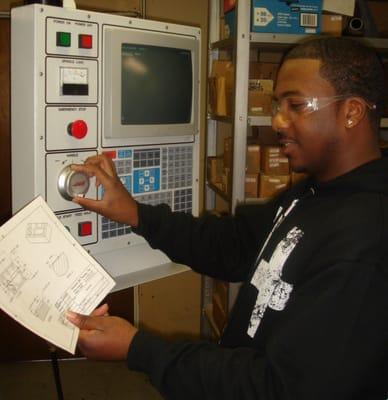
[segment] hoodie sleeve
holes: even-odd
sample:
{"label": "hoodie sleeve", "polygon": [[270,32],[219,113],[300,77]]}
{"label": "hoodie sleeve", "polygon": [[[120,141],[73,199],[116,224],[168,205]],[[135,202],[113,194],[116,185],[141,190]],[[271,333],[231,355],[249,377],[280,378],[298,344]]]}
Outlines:
{"label": "hoodie sleeve", "polygon": [[[226,216],[220,217],[213,215],[207,215],[199,218],[193,217],[190,213],[172,212],[167,205],[152,206],[138,203],[139,219],[139,226],[133,231],[144,237],[152,247],[162,250],[175,262],[187,265],[197,272],[202,273],[227,281],[240,281],[244,279],[256,256],[259,248],[271,226],[277,206],[277,202],[273,201],[264,205],[246,206],[237,207],[235,216]],[[259,220],[261,224],[253,223]]]}
{"label": "hoodie sleeve", "polygon": [[266,379],[272,379],[267,372],[264,360],[256,355],[254,350],[247,348],[228,349],[220,347],[215,344],[204,342],[192,343],[188,342],[176,343],[170,343],[140,330],[133,340],[128,354],[127,365],[131,369],[146,373],[150,378],[152,384],[169,400],[182,399],[189,400],[242,399],[272,399],[276,397],[266,395],[271,385],[264,384]]}
{"label": "hoodie sleeve", "polygon": [[[291,313],[269,337],[264,349],[239,347],[227,348],[212,343],[198,342],[170,343],[142,331],[137,333],[129,349],[127,361],[128,368],[147,373],[153,385],[169,400],[181,399],[190,400],[238,399],[243,400],[328,400],[386,400],[388,393],[387,337],[388,323],[386,316],[387,298],[381,293],[387,293],[388,285],[386,266],[372,267],[366,264],[340,262],[332,266],[319,280],[310,282],[295,298]],[[317,289],[323,285],[329,289],[317,296]],[[306,305],[307,290],[315,293],[315,297],[308,296],[311,301]],[[337,283],[326,284],[332,281],[334,274]]]}

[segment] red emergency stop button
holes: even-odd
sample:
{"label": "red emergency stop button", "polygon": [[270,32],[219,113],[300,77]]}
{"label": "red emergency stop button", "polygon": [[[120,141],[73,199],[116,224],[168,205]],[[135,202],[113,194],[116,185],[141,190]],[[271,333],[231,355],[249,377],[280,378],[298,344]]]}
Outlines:
{"label": "red emergency stop button", "polygon": [[81,139],[85,137],[88,131],[88,127],[85,121],[81,120],[77,120],[69,124],[67,129],[69,134],[70,135],[77,139]]}
{"label": "red emergency stop button", "polygon": [[84,49],[92,49],[93,45],[93,39],[92,35],[83,34],[79,34],[78,38],[79,40],[79,48]]}
{"label": "red emergency stop button", "polygon": [[86,222],[82,222],[78,223],[78,234],[80,237],[89,236],[92,234],[92,222],[90,221],[84,221]]}

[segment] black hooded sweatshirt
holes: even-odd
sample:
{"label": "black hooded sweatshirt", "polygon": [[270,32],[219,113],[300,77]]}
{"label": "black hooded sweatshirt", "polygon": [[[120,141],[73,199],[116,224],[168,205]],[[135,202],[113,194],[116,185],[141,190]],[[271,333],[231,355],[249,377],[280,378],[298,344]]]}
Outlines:
{"label": "black hooded sweatshirt", "polygon": [[237,208],[234,216],[222,217],[208,216],[196,218],[184,213],[172,213],[166,205],[152,206],[139,204],[139,226],[136,232],[144,236],[154,248],[162,249],[173,261],[189,265],[194,271],[227,281],[243,283],[228,323],[219,344],[202,342],[168,343],[141,330],[136,334],[128,352],[127,364],[129,368],[147,373],[153,384],[168,399],[189,399],[344,400],[388,400],[388,159],[381,157],[329,182],[319,184],[309,178],[264,205],[243,205]]}

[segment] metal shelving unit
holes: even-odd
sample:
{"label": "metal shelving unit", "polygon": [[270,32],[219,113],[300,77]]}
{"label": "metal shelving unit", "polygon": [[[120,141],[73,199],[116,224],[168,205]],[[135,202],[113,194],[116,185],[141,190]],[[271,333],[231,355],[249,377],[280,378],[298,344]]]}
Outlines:
{"label": "metal shelving unit", "polygon": [[[232,124],[233,150],[232,188],[230,199],[230,211],[232,212],[238,203],[244,201],[245,157],[245,152],[248,122],[248,116],[247,112],[248,106],[248,90],[249,54],[251,42],[250,29],[250,0],[239,0],[238,5],[236,26],[237,28],[236,37],[222,40],[219,39],[220,4],[219,0],[211,0],[210,5],[209,54],[209,72],[211,69],[212,61],[218,58],[220,50],[227,50],[233,53],[233,59],[235,70],[235,79],[234,108],[233,115],[229,117],[208,116],[207,137],[207,155],[212,156],[216,155],[217,131],[217,122],[223,122]],[[210,193],[206,189],[206,203],[210,209],[214,207],[214,194]]]}
{"label": "metal shelving unit", "polygon": [[[245,152],[247,139],[247,130],[249,126],[266,127],[271,126],[271,116],[248,116],[247,111],[249,60],[249,53],[250,49],[277,51],[284,51],[304,39],[306,35],[290,34],[262,33],[250,32],[250,12],[251,2],[247,0],[238,0],[236,38],[218,40],[220,9],[219,0],[212,0],[211,5],[210,20],[211,30],[209,48],[209,62],[217,58],[219,50],[227,50],[234,53],[235,73],[235,94],[234,99],[235,107],[233,117],[219,117],[208,115],[212,122],[208,124],[208,137],[216,134],[216,121],[226,122],[233,125],[233,155],[232,188],[230,209],[232,213],[238,203],[244,201]],[[384,56],[388,55],[388,39],[382,38],[358,38],[354,40],[361,40],[374,47]],[[216,137],[208,141],[208,155],[215,155],[215,149]],[[388,118],[383,118],[380,126],[384,129],[388,128]]]}
{"label": "metal shelving unit", "polygon": [[[239,0],[236,25],[237,27],[236,38],[231,39],[219,40],[220,0],[209,0],[209,62],[208,69],[210,74],[213,60],[218,59],[220,51],[228,51],[232,53],[235,71],[234,109],[232,115],[228,117],[220,117],[208,114],[207,124],[206,147],[206,156],[217,156],[217,132],[219,123],[230,124],[233,140],[233,153],[232,184],[230,195],[225,193],[210,182],[206,183],[205,197],[205,205],[208,210],[215,210],[216,196],[218,196],[229,204],[229,211],[233,212],[236,205],[244,199],[245,161],[245,152],[247,132],[248,84],[250,37],[249,33],[250,27],[250,0]],[[212,278],[203,278],[203,319],[208,323],[202,325],[202,333],[209,335],[209,328],[216,336],[220,335],[212,317]],[[229,309],[234,302],[240,285],[230,284],[228,297]]]}
{"label": "metal shelving unit", "polygon": [[271,126],[271,117],[269,116],[248,116],[247,124],[250,126]]}

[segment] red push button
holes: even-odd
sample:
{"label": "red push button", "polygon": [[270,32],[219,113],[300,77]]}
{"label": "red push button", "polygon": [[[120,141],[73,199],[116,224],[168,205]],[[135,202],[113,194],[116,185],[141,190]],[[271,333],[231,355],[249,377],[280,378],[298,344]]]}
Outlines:
{"label": "red push button", "polygon": [[117,158],[117,154],[115,150],[110,150],[112,151],[103,151],[102,153],[108,157],[109,158],[113,159]]}
{"label": "red push button", "polygon": [[85,137],[88,131],[88,127],[85,121],[81,120],[76,120],[68,125],[68,133],[72,136],[77,139],[81,139]]}
{"label": "red push button", "polygon": [[92,222],[90,221],[84,221],[86,222],[82,222],[78,223],[78,234],[80,237],[89,236],[92,234]]}
{"label": "red push button", "polygon": [[92,35],[83,34],[79,34],[78,39],[79,37],[79,48],[86,49],[92,49],[93,45],[93,39]]}

